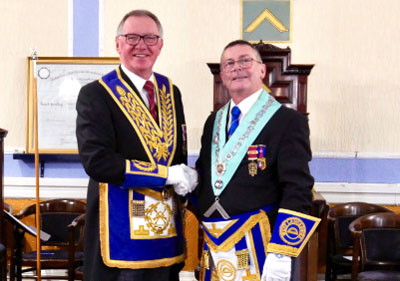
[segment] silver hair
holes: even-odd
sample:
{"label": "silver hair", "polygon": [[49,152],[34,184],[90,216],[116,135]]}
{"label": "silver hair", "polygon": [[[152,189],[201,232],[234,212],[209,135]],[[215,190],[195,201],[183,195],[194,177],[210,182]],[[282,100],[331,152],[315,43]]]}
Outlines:
{"label": "silver hair", "polygon": [[155,15],[151,12],[147,10],[132,10],[123,17],[118,26],[117,31],[117,35],[121,35],[121,33],[123,26],[125,22],[128,18],[133,16],[138,17],[149,17],[156,23],[158,30],[160,34],[160,38],[163,38],[163,29],[161,23],[157,17],[156,15]]}
{"label": "silver hair", "polygon": [[252,44],[247,41],[243,40],[236,40],[227,44],[223,50],[223,51],[220,58],[220,62],[222,62],[222,58],[224,53],[228,48],[238,45],[246,45],[250,47],[256,52],[256,56],[259,62],[262,62],[262,59],[260,54],[257,48]]}

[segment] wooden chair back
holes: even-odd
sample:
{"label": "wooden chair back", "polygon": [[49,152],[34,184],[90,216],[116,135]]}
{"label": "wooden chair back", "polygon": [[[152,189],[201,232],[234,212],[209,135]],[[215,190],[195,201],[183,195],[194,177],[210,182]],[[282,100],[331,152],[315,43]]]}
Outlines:
{"label": "wooden chair back", "polygon": [[348,202],[346,203],[338,204],[330,208],[328,215],[328,241],[326,270],[326,274],[325,278],[327,281],[336,279],[338,274],[350,274],[352,269],[352,263],[351,258],[353,254],[353,239],[348,228],[351,222],[361,216],[372,213],[383,212],[392,212],[391,210],[379,205],[362,202]]}
{"label": "wooden chair back", "polygon": [[349,225],[349,229],[354,239],[354,246],[352,280],[400,280],[400,214],[383,212],[384,213],[378,213],[365,215],[355,220]]}

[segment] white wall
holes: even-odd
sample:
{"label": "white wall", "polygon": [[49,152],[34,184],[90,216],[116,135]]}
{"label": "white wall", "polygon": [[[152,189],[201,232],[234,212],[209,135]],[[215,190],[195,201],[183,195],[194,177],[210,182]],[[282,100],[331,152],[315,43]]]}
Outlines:
{"label": "white wall", "polygon": [[[397,92],[400,87],[400,58],[397,44],[400,40],[398,13],[400,9],[400,0],[377,1],[373,0],[293,0],[293,43],[278,45],[282,47],[290,46],[292,50],[292,63],[316,64],[309,77],[308,108],[310,115],[312,149],[317,152],[371,152],[400,153],[400,141],[400,101]],[[198,149],[203,124],[212,108],[212,77],[206,62],[218,62],[222,48],[230,41],[240,37],[240,0],[104,0],[104,55],[115,56],[114,41],[116,27],[123,14],[131,9],[146,8],[158,15],[165,28],[165,45],[155,69],[171,77],[182,91],[187,118],[190,149]],[[0,82],[2,89],[0,104],[0,127],[10,130],[5,142],[6,147],[25,147],[26,93],[26,57],[30,55],[30,46],[37,46],[40,56],[68,56],[68,1],[39,0],[35,1],[24,1],[2,0],[0,6],[2,33],[0,40]]]}

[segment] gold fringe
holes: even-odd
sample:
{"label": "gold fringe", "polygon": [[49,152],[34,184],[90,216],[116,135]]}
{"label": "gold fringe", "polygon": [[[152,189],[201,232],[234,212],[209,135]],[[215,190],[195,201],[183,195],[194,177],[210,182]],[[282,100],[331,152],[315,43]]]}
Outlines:
{"label": "gold fringe", "polygon": [[300,249],[293,247],[285,245],[282,245],[274,243],[269,243],[267,247],[269,252],[281,254],[293,257],[297,257],[300,253],[301,252]]}
{"label": "gold fringe", "polygon": [[144,217],[145,215],[145,201],[143,200],[133,200],[131,201],[132,205],[132,216],[137,217]]}
{"label": "gold fringe", "polygon": [[236,251],[237,261],[238,259],[237,269],[239,270],[243,269],[247,269],[249,264],[249,253],[248,249],[244,249],[242,250]]}
{"label": "gold fringe", "polygon": [[210,254],[208,250],[203,250],[201,258],[200,263],[201,268],[210,269]]}

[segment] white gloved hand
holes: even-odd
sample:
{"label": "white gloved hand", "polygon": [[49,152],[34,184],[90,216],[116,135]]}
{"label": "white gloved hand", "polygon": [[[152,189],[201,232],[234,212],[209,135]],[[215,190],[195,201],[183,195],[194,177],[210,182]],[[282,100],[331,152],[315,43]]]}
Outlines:
{"label": "white gloved hand", "polygon": [[181,164],[178,165],[176,165],[168,167],[168,175],[166,181],[166,185],[174,185],[181,184],[185,186],[189,187],[189,178],[186,174],[184,169]]}
{"label": "white gloved hand", "polygon": [[192,192],[197,186],[198,184],[198,174],[196,170],[197,169],[191,168],[183,164],[180,165],[182,165],[184,170],[186,174],[189,178],[189,188],[188,193]]}
{"label": "white gloved hand", "polygon": [[289,281],[291,274],[291,266],[292,258],[289,256],[273,253],[268,253],[264,264],[262,276],[261,281]]}
{"label": "white gloved hand", "polygon": [[182,196],[185,196],[189,191],[190,193],[191,183],[190,185],[191,179],[191,175],[184,169],[188,168],[190,169],[190,168],[183,164],[178,164],[180,165],[176,165],[168,167],[168,176],[166,181],[166,185],[173,185],[174,189],[176,193]]}

